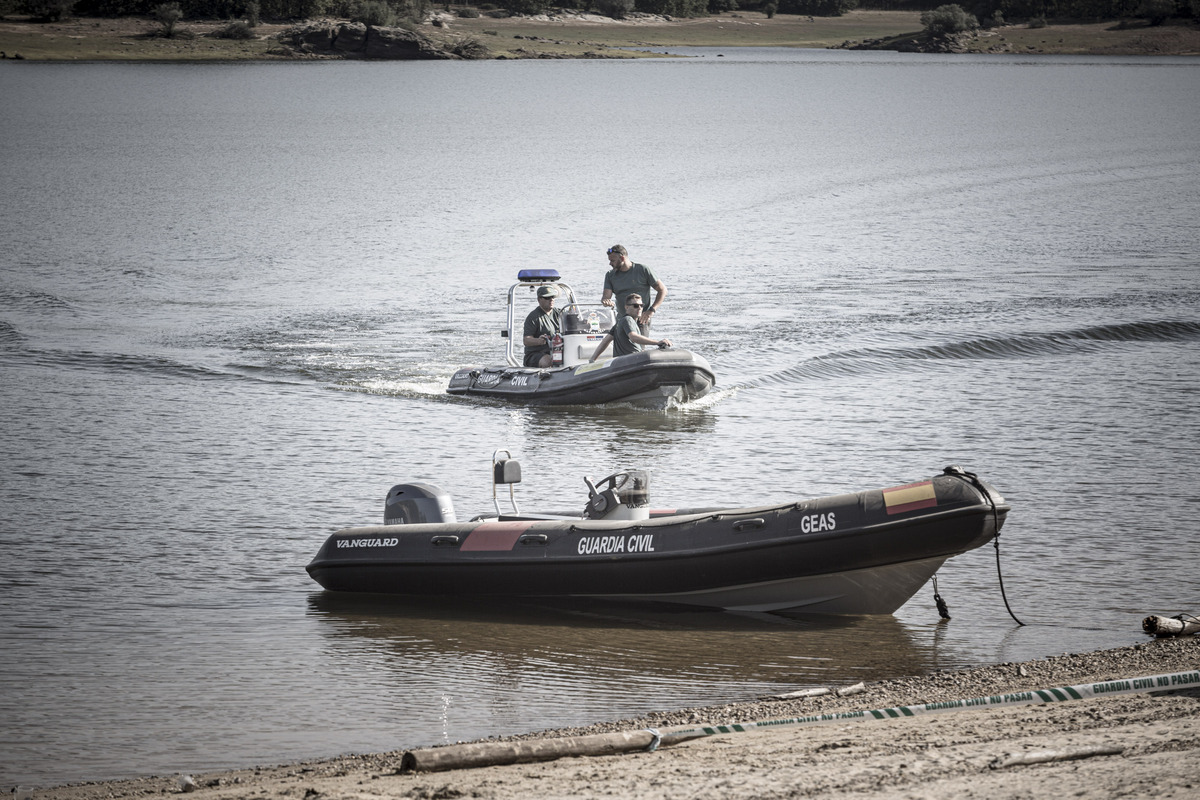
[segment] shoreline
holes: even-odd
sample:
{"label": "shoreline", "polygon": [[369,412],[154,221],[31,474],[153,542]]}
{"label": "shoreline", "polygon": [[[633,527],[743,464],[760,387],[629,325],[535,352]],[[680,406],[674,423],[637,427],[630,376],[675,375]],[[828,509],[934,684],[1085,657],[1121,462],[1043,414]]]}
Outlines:
{"label": "shoreline", "polygon": [[[71,784],[34,790],[33,800],[93,800],[188,792],[209,800],[239,800],[257,795],[316,799],[384,797],[442,798],[477,797],[519,800],[537,792],[552,797],[691,798],[713,790],[735,797],[757,798],[812,793],[825,797],[920,793],[925,798],[1003,798],[1055,793],[1069,780],[1079,796],[1189,797],[1200,787],[1200,780],[1178,765],[1200,753],[1200,691],[1190,677],[1182,690],[1105,695],[1052,704],[956,709],[951,713],[883,720],[872,724],[837,720],[810,727],[782,727],[712,736],[625,755],[569,756],[555,760],[428,772],[401,771],[406,751],[334,757],[269,767],[252,767],[189,775],[190,784],[179,775]],[[617,722],[487,739],[491,742],[522,742],[609,733],[754,722],[937,703],[1182,672],[1200,672],[1200,636],[1156,639],[1122,648],[873,682],[844,697],[835,692],[816,697],[772,697],[715,707],[675,710]]]}
{"label": "shoreline", "polygon": [[[674,19],[649,15],[623,20],[578,13],[501,18],[462,18],[440,11],[414,30],[440,47],[450,48],[472,41],[481,60],[663,57],[662,48],[699,47],[772,47],[911,51],[929,46],[921,35],[920,12],[855,10],[841,17],[767,16],[759,12],[728,12],[710,17]],[[253,29],[254,39],[240,40],[213,37],[229,20],[182,20],[173,38],[160,37],[161,26],[150,18],[124,17],[116,18],[74,18],[40,24],[25,18],[0,18],[0,51],[6,60],[70,62],[129,61],[193,62],[343,60],[339,57],[304,55],[282,45],[277,37],[299,23],[266,22]],[[1056,21],[1037,29],[1023,23],[956,36],[951,46],[954,54],[1140,56],[1200,56],[1200,26],[1194,20],[1175,20],[1153,27],[1140,20],[1092,22]]]}

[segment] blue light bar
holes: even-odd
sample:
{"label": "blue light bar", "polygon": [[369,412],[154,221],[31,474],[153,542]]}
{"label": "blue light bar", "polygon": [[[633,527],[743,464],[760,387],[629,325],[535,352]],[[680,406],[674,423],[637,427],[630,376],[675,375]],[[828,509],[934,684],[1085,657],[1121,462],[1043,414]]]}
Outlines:
{"label": "blue light bar", "polygon": [[523,269],[518,272],[518,280],[521,282],[554,282],[558,281],[562,278],[556,269]]}

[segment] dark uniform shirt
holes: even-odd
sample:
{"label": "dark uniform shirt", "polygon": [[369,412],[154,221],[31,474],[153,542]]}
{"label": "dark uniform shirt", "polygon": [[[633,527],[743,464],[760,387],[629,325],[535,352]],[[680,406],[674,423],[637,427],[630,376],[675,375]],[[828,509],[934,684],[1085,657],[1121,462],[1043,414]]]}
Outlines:
{"label": "dark uniform shirt", "polygon": [[[548,312],[543,312],[540,305],[529,313],[524,322],[523,335],[537,337],[544,335],[553,336],[560,331],[561,310],[556,308]],[[537,366],[542,356],[551,353],[551,348],[549,344],[543,343],[533,347],[524,347],[524,366]]]}
{"label": "dark uniform shirt", "polygon": [[640,333],[636,317],[623,315],[609,332],[613,338],[613,351],[615,356],[623,356],[639,352],[643,349],[641,345],[631,340],[629,336],[630,333]]}
{"label": "dark uniform shirt", "polygon": [[641,295],[645,307],[649,308],[653,301],[651,292],[659,280],[653,270],[640,263],[634,263],[628,271],[623,272],[611,268],[605,276],[604,288],[612,291],[618,313],[623,312],[625,300],[628,295],[635,292]]}

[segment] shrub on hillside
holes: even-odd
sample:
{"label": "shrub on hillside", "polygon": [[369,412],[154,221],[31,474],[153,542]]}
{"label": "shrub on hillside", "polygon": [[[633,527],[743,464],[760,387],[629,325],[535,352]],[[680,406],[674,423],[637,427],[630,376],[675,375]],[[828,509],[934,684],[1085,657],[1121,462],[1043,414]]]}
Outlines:
{"label": "shrub on hillside", "polygon": [[172,38],[175,34],[175,25],[184,17],[179,2],[161,3],[153,8],[153,15],[155,19],[162,27],[162,35],[167,38]]}
{"label": "shrub on hillside", "polygon": [[395,21],[395,13],[385,0],[361,0],[353,9],[350,15],[351,22],[359,22],[372,27],[391,27]]}
{"label": "shrub on hillside", "polygon": [[941,5],[932,11],[926,11],[921,14],[920,20],[925,32],[933,36],[944,36],[978,28],[978,22],[973,14],[968,13],[960,6],[956,4]]}
{"label": "shrub on hillside", "polygon": [[487,59],[490,55],[490,51],[479,39],[469,36],[455,42],[449,46],[449,51],[465,59]]}
{"label": "shrub on hillside", "polygon": [[241,20],[235,20],[222,27],[215,30],[211,33],[212,37],[216,38],[236,40],[248,40],[256,38],[251,26],[247,21]]}

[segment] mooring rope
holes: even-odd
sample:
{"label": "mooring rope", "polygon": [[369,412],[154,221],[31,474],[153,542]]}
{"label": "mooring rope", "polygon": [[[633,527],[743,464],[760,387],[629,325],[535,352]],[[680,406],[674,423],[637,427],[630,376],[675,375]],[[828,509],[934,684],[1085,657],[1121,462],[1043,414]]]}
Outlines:
{"label": "mooring rope", "polygon": [[943,472],[948,475],[955,475],[966,479],[981,492],[989,504],[992,512],[995,531],[993,541],[996,557],[997,575],[1003,601],[1008,612],[1014,621],[1020,626],[1026,626],[1012,610],[1006,595],[1001,568],[999,543],[1000,537],[1000,524],[996,504],[990,493],[975,473],[968,472],[957,467],[947,467]]}
{"label": "mooring rope", "polygon": [[938,592],[937,581],[937,576],[935,573],[932,577],[935,604],[941,618],[945,620],[951,619],[946,602]]}
{"label": "mooring rope", "polygon": [[1026,625],[1020,619],[1015,616],[1007,599],[1006,592],[1004,586],[1000,562],[999,535],[998,527],[993,542],[996,556],[997,574],[1003,601],[1009,614],[1020,627]]}

